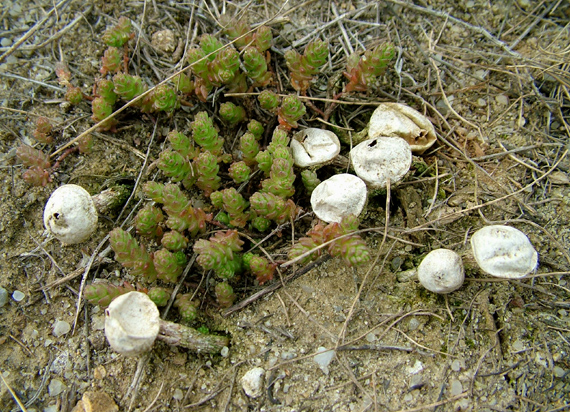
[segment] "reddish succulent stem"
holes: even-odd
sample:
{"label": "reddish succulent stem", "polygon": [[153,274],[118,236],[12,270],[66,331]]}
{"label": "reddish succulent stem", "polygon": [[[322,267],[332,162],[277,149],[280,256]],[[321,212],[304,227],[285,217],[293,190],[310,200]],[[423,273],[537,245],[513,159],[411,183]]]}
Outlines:
{"label": "reddish succulent stem", "polygon": [[62,161],[70,154],[76,151],[78,151],[78,146],[77,146],[66,149],[58,158],[57,158],[55,163],[54,164],[49,170],[52,172],[58,169],[60,165],[61,161]]}
{"label": "reddish succulent stem", "polygon": [[[309,99],[305,100],[304,100],[306,105],[319,115],[324,118],[325,114],[326,116],[325,112],[324,112],[314,105],[314,103]],[[306,95],[306,91],[302,91],[301,94],[302,96],[307,97],[309,97]]]}

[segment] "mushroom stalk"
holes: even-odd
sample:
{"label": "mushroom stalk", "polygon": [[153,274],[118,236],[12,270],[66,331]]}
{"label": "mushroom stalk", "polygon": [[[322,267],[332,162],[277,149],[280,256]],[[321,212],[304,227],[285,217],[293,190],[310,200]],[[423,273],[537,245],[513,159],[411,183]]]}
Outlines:
{"label": "mushroom stalk", "polygon": [[171,345],[183,347],[201,353],[219,353],[224,346],[229,346],[229,339],[224,336],[204,334],[191,327],[186,326],[172,322],[160,320],[159,334],[157,338]]}

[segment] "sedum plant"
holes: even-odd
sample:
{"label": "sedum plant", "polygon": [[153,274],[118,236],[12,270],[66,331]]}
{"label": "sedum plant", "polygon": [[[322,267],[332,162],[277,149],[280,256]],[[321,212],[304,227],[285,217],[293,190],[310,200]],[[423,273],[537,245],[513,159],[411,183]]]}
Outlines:
{"label": "sedum plant", "polygon": [[243,261],[245,266],[252,274],[256,278],[257,282],[261,285],[268,281],[273,279],[273,277],[277,264],[275,263],[271,263],[264,257],[259,256],[252,253],[246,253],[243,257]]}
{"label": "sedum plant", "polygon": [[306,112],[305,106],[298,97],[293,95],[289,95],[284,98],[280,106],[277,110],[278,117],[278,121],[281,128],[288,131],[294,128],[299,127],[297,121],[303,117]]}
{"label": "sedum plant", "polygon": [[285,53],[286,62],[290,72],[290,76],[291,84],[295,90],[304,93],[309,88],[314,76],[320,72],[322,66],[326,63],[328,56],[328,45],[319,39],[309,42],[305,49],[303,55],[292,49]]}
{"label": "sedum plant", "polygon": [[349,56],[347,64],[347,71],[343,73],[349,81],[344,88],[344,92],[347,93],[354,91],[364,91],[368,90],[368,86],[374,82],[380,76],[386,71],[388,64],[395,56],[395,50],[393,46],[389,45],[378,45],[375,49],[366,51],[361,58],[356,53]]}
{"label": "sedum plant", "polygon": [[[342,219],[340,223],[331,223],[325,226],[320,223],[316,225],[307,233],[308,237],[301,238],[292,248],[289,253],[289,258],[293,259],[309,251],[322,244],[357,230],[359,223],[358,218],[353,215],[351,215]],[[367,263],[370,259],[370,251],[365,242],[359,235],[353,234],[339,239],[329,244],[327,248],[330,255],[334,257],[341,257],[344,262],[350,266],[355,266]],[[322,253],[322,249],[318,249],[301,260],[302,263],[306,263],[317,258]]]}
{"label": "sedum plant", "polygon": [[200,239],[193,245],[194,252],[198,254],[197,261],[205,270],[213,270],[221,279],[230,279],[243,270],[242,257],[239,253],[242,249],[243,242],[239,238],[238,232],[234,230],[219,231],[212,237],[208,240]]}
{"label": "sedum plant", "polygon": [[224,281],[225,282],[218,282],[215,287],[215,294],[217,299],[220,306],[225,308],[229,307],[235,302],[236,296],[232,287],[228,282]]}
{"label": "sedum plant", "polygon": [[110,234],[110,240],[111,246],[115,254],[115,259],[125,267],[130,269],[130,273],[134,276],[139,278],[147,282],[152,282],[156,280],[157,274],[151,254],[149,254],[144,246],[139,244],[135,238],[127,232],[120,228],[114,228]]}

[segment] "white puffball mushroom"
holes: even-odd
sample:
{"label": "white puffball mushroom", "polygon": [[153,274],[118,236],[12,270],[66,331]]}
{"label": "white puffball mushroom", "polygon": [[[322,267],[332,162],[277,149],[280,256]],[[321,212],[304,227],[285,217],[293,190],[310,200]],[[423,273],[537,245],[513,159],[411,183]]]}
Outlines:
{"label": "white puffball mushroom", "polygon": [[263,384],[264,380],[265,370],[260,367],[255,367],[244,374],[241,380],[242,387],[247,396],[254,398],[258,398],[263,394],[264,388]]}
{"label": "white puffball mushroom", "polygon": [[105,334],[110,345],[115,351],[126,356],[135,356],[150,350],[155,340],[159,339],[171,345],[184,347],[200,353],[218,353],[225,347],[229,345],[229,337],[212,334],[205,334],[191,327],[167,321],[160,319],[158,309],[154,302],[144,293],[133,291],[119,296],[113,300],[105,312]]}
{"label": "white puffball mushroom", "polygon": [[98,220],[98,214],[91,196],[85,189],[80,186],[72,184],[67,184],[60,187],[53,192],[45,206],[43,217],[45,226],[47,230],[64,244],[75,244],[80,243],[88,239],[96,229]]}
{"label": "white puffball mushroom", "polygon": [[359,177],[349,174],[337,174],[319,184],[314,190],[311,195],[311,205],[313,210],[317,217],[326,222],[340,222],[342,218],[351,215],[359,216],[362,211],[367,199],[367,191],[366,184]]}
{"label": "white puffball mushroom", "polygon": [[326,164],[333,160],[340,152],[341,146],[338,137],[332,132],[327,130],[315,128],[308,128],[295,134],[291,140],[290,146],[292,151],[294,162],[296,166],[304,168]]}
{"label": "white puffball mushroom", "polygon": [[381,136],[397,136],[406,140],[414,153],[422,153],[434,144],[437,138],[433,125],[427,118],[416,110],[406,105],[399,103],[381,103],[375,110],[369,122],[368,131],[368,137],[371,139]]}
{"label": "white puffball mushroom", "polygon": [[409,144],[403,139],[399,137],[391,137],[382,136],[362,142],[352,149],[350,153],[351,161],[356,174],[369,186],[373,189],[378,189],[386,187],[388,178],[391,183],[395,183],[402,179],[409,170],[412,162],[412,154]]}
{"label": "white puffball mushroom", "polygon": [[515,279],[522,278],[536,269],[538,262],[538,254],[525,234],[519,230],[510,226],[500,225],[492,225],[481,228],[471,236],[471,244],[474,257],[480,268],[485,272],[493,276],[502,278]]}
{"label": "white puffball mushroom", "polygon": [[110,345],[115,351],[126,356],[135,356],[150,350],[154,342],[158,335],[160,327],[160,315],[157,307],[146,294],[138,292],[129,292],[118,297],[113,300],[105,312],[105,334]]}
{"label": "white puffball mushroom", "polygon": [[464,281],[464,270],[461,258],[456,252],[448,249],[436,249],[427,254],[418,267],[417,272],[420,283],[427,289],[435,293],[442,294],[449,293],[460,288]]}

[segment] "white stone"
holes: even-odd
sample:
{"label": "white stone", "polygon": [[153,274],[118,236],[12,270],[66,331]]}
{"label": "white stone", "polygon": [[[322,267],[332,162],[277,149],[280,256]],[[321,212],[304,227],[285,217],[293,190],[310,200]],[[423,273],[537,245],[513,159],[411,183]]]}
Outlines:
{"label": "white stone", "polygon": [[413,366],[410,366],[406,368],[407,373],[411,375],[416,374],[420,372],[424,369],[422,362],[418,360],[416,360]]}
{"label": "white stone", "polygon": [[295,165],[304,168],[313,166],[326,164],[335,158],[340,152],[341,145],[337,136],[332,132],[327,130],[315,128],[309,128],[296,133],[293,137],[290,144]]}
{"label": "white stone", "polygon": [[363,180],[356,176],[349,174],[337,174],[319,184],[314,190],[311,195],[311,205],[313,210],[317,217],[326,222],[340,222],[342,218],[351,215],[359,216],[362,211],[367,199],[367,190],[366,185]]}
{"label": "white stone", "polygon": [[395,136],[403,138],[410,146],[412,151],[416,153],[422,153],[434,144],[437,139],[433,125],[427,118],[416,110],[406,105],[399,103],[381,103],[375,110],[369,122],[369,126],[368,137],[372,139],[382,136]]}
{"label": "white stone", "polygon": [[8,297],[8,292],[5,288],[1,287],[0,288],[0,308],[4,306],[8,303],[9,298]]}
{"label": "white stone", "polygon": [[50,396],[53,397],[60,395],[66,388],[66,386],[61,380],[57,379],[52,379],[49,385],[48,386],[48,391]]}
{"label": "white stone", "polygon": [[17,302],[18,302],[22,301],[25,297],[25,294],[22,292],[18,290],[15,290],[12,295],[13,300]]}
{"label": "white stone", "polygon": [[244,374],[241,380],[242,387],[247,396],[253,398],[257,398],[263,394],[263,387],[265,370],[260,367],[255,367]]}
{"label": "white stone", "polygon": [[43,218],[46,229],[64,244],[75,244],[80,243],[88,239],[97,228],[98,216],[94,203],[89,193],[79,185],[67,184],[60,187],[53,192],[45,206]]}
{"label": "white stone", "polygon": [[471,243],[473,254],[477,263],[484,272],[496,277],[516,279],[521,278],[532,272],[536,269],[538,262],[538,254],[525,234],[516,228],[502,225],[492,225],[484,227],[476,232],[471,238]]}
{"label": "white stone", "polygon": [[455,396],[459,395],[463,392],[463,388],[462,384],[459,380],[455,379],[452,379],[451,381],[450,388],[450,392],[451,396]]}
{"label": "white stone", "polygon": [[328,350],[324,347],[318,347],[317,351],[318,353],[312,358],[317,364],[324,374],[329,375],[329,365],[334,357],[335,351],[333,350]]}
{"label": "white stone", "polygon": [[447,249],[436,249],[427,254],[418,267],[418,278],[421,284],[427,289],[433,292],[442,294],[449,293],[461,287],[464,281],[464,268],[460,256],[454,251]]}
{"label": "white stone", "polygon": [[135,356],[147,351],[151,348],[158,334],[160,326],[160,317],[158,309],[146,294],[139,292],[129,292],[114,299],[106,310],[105,325],[105,334],[110,345],[115,351],[126,356]]}
{"label": "white stone", "polygon": [[54,324],[52,334],[56,337],[60,337],[66,334],[71,330],[71,326],[68,322],[59,320],[57,320]]}
{"label": "white stone", "polygon": [[412,162],[412,153],[409,144],[403,139],[399,137],[391,137],[381,136],[360,143],[351,150],[350,155],[352,164],[357,175],[371,188],[377,189],[386,187],[388,178],[392,184],[401,180],[409,170]]}

